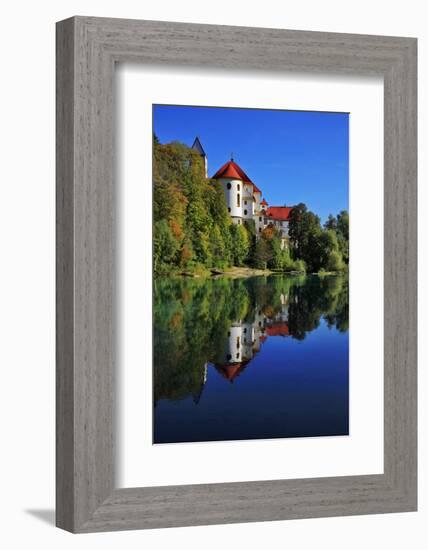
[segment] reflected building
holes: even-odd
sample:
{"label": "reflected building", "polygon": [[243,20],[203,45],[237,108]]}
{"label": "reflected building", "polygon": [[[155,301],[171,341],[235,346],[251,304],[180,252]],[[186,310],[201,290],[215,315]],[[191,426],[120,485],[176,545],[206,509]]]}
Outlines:
{"label": "reflected building", "polygon": [[239,320],[231,324],[228,331],[226,343],[223,352],[214,363],[216,370],[227,379],[232,382],[244,369],[254,356],[260,350],[260,336],[264,331],[264,317],[262,313],[260,315],[256,315],[254,320],[251,322],[247,320]]}
{"label": "reflected building", "polygon": [[216,370],[225,378],[231,382],[242,372],[260,350],[261,346],[266,340],[268,336],[289,336],[288,319],[288,294],[280,294],[280,310],[271,317],[267,316],[259,306],[255,308],[252,321],[244,320],[239,320],[231,324],[227,334],[227,338],[223,352],[217,358],[213,364]]}
{"label": "reflected building", "polygon": [[228,331],[224,350],[213,364],[217,371],[224,377],[231,382],[242,372],[260,350],[262,344],[266,341],[269,336],[281,336],[286,337],[290,336],[288,321],[289,313],[289,296],[285,293],[281,293],[279,297],[279,309],[270,316],[266,315],[261,307],[256,306],[253,313],[253,321],[239,320],[231,324]]}
{"label": "reflected building", "polygon": [[[212,279],[204,283],[210,291],[221,292],[226,284],[230,286],[230,292],[220,306],[207,331],[201,322],[194,326],[194,312],[199,310],[203,295],[200,282],[184,280],[158,282],[158,296],[163,284],[166,290],[165,297],[168,308],[158,308],[158,328],[154,351],[154,403],[164,399],[175,401],[190,398],[195,404],[199,403],[210,376],[214,379],[219,375],[227,381],[232,382],[248,368],[252,370],[250,363],[257,357],[255,369],[270,367],[263,356],[269,356],[269,350],[263,348],[269,338],[289,338],[303,340],[305,335],[318,327],[323,315],[329,327],[335,325],[340,332],[347,332],[348,306],[347,278],[295,278],[271,276],[263,286],[258,279],[245,281],[245,293],[238,282]],[[182,298],[185,289],[190,297],[186,303],[179,325],[171,323],[171,289],[176,285],[177,304]],[[283,348],[285,361],[288,348]],[[208,316],[203,323],[211,322]]]}

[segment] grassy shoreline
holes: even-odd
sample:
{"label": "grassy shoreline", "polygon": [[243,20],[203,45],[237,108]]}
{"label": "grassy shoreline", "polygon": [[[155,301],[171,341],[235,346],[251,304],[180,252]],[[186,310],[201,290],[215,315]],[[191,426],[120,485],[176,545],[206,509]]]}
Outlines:
{"label": "grassy shoreline", "polygon": [[339,275],[345,272],[323,271],[315,273],[310,273],[302,271],[285,271],[253,268],[244,266],[234,266],[232,267],[223,269],[213,268],[211,269],[200,267],[196,270],[188,271],[176,271],[155,276],[156,277],[170,277],[205,278],[230,278],[234,279],[239,278],[244,278],[260,276],[281,275],[315,275],[321,277],[326,276]]}

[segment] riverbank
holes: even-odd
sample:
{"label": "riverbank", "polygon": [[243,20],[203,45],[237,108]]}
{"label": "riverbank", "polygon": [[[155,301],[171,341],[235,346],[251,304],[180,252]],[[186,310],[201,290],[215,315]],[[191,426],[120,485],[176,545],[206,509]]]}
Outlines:
{"label": "riverbank", "polygon": [[235,266],[224,270],[212,270],[212,276],[217,277],[240,278],[244,278],[258,276],[267,276],[273,273],[270,269],[261,269],[246,267],[239,267]]}
{"label": "riverbank", "polygon": [[257,269],[255,268],[234,266],[229,268],[223,269],[214,268],[210,269],[200,268],[196,270],[179,272],[173,274],[175,275],[173,276],[197,278],[219,278],[223,277],[232,278],[245,278],[257,276],[267,276],[273,273],[270,269]]}
{"label": "riverbank", "polygon": [[284,274],[293,275],[304,275],[304,272],[294,271],[286,272],[277,270],[261,269],[243,266],[235,266],[224,269],[214,268],[209,269],[200,267],[196,270],[170,273],[169,276],[196,278],[229,278],[233,279],[254,277],[261,276],[268,276],[277,274],[286,275]]}
{"label": "riverbank", "polygon": [[243,266],[235,266],[224,269],[213,268],[209,269],[200,266],[196,269],[191,271],[179,271],[159,276],[198,278],[229,278],[233,279],[275,275],[312,275],[321,277],[326,276],[333,276],[343,274],[343,272],[333,272],[321,271],[317,273],[308,273],[301,271],[287,271],[264,269],[260,269]]}

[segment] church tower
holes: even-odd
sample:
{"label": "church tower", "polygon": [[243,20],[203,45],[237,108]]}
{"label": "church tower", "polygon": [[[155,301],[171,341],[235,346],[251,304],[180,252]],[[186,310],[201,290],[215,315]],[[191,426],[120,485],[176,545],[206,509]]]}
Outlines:
{"label": "church tower", "polygon": [[207,179],[208,175],[208,161],[207,156],[198,137],[196,137],[193,143],[192,148],[193,149],[202,157],[204,163],[205,171],[205,176]]}

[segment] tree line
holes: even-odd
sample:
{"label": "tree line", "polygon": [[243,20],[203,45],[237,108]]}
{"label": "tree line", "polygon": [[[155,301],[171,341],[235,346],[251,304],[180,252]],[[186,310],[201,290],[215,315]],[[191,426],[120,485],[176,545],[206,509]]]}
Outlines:
{"label": "tree line", "polygon": [[196,151],[179,142],[161,144],[154,135],[153,146],[153,261],[155,275],[162,275],[183,271],[193,271],[215,269],[224,269],[231,266],[247,266],[285,271],[344,271],[348,263],[349,219],[347,212],[342,212],[335,218],[331,215],[325,225],[321,227],[320,218],[308,210],[304,204],[299,204],[292,212],[289,224],[289,245],[281,250],[281,240],[278,230],[271,225],[267,226],[257,240],[253,220],[240,225],[231,223],[222,186],[217,180],[207,179],[202,159]]}

